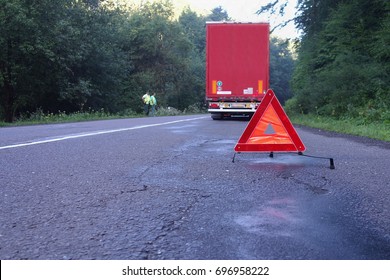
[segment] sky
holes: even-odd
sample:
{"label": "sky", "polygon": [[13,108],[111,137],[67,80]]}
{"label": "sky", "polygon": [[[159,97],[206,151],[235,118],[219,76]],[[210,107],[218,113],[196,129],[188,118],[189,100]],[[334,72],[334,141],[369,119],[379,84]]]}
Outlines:
{"label": "sky", "polygon": [[[286,9],[285,16],[282,18],[274,16],[269,17],[265,15],[260,16],[255,14],[257,10],[259,10],[261,6],[271,2],[267,0],[176,0],[172,0],[174,4],[182,2],[186,2],[195,10],[202,10],[208,12],[214,8],[220,6],[226,11],[230,17],[237,21],[245,21],[268,22],[271,24],[271,28],[284,20],[293,18],[295,15],[297,0],[289,0]],[[292,22],[287,26],[280,30],[275,30],[273,34],[279,37],[288,38],[295,38],[299,36],[299,34],[295,28],[294,23]]]}
{"label": "sky", "polygon": [[[278,24],[285,20],[292,19],[295,15],[295,8],[298,0],[289,0],[284,18],[280,18],[280,16],[271,16],[269,17],[265,15],[260,16],[255,14],[257,10],[259,10],[261,6],[270,2],[270,0],[171,0],[176,8],[183,9],[187,6],[198,13],[206,15],[210,13],[212,9],[221,6],[228,14],[232,18],[236,21],[249,22],[269,22],[271,26],[271,29]],[[295,28],[294,23],[292,22],[282,29],[273,31],[273,35],[283,38],[296,38],[300,35]],[[134,2],[139,3],[146,0],[127,0],[134,3]]]}

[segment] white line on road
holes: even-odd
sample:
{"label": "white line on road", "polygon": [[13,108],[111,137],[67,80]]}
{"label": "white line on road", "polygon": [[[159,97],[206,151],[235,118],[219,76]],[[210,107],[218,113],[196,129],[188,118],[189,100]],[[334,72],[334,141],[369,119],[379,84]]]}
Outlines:
{"label": "white line on road", "polygon": [[197,120],[202,119],[207,117],[196,117],[198,118],[194,118],[174,121],[154,124],[144,125],[118,129],[98,131],[78,134],[74,135],[68,135],[50,139],[23,143],[5,146],[0,146],[0,150],[16,148],[35,145],[48,143],[62,141],[70,139],[74,139],[78,138],[94,136],[98,135],[107,134],[126,131],[152,127],[167,125],[177,123]]}

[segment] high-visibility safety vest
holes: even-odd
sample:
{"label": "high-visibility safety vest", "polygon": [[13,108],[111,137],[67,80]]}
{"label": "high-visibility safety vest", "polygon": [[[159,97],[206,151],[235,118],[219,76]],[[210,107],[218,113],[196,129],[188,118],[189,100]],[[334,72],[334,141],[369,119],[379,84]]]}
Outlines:
{"label": "high-visibility safety vest", "polygon": [[153,106],[153,105],[157,105],[157,102],[155,97],[153,96],[151,96],[150,99],[149,104]]}
{"label": "high-visibility safety vest", "polygon": [[145,94],[142,98],[145,104],[150,104],[150,98],[151,100],[150,95],[146,94]]}

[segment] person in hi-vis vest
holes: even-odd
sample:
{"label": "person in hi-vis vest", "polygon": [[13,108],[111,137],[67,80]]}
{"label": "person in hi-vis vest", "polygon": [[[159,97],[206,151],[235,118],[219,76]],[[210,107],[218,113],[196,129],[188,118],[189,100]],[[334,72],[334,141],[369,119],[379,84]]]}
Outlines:
{"label": "person in hi-vis vest", "polygon": [[147,117],[149,113],[150,99],[150,95],[148,90],[142,97],[142,99],[144,103],[144,112]]}
{"label": "person in hi-vis vest", "polygon": [[157,101],[155,97],[155,93],[153,93],[150,97],[150,109],[152,118],[154,116],[155,116],[156,109],[157,103]]}

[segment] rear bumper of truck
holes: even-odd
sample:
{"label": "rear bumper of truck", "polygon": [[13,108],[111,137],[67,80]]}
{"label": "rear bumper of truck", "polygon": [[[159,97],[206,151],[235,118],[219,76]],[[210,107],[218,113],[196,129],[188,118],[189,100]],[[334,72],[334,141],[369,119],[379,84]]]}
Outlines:
{"label": "rear bumper of truck", "polygon": [[243,113],[253,113],[256,111],[253,109],[208,109],[208,112],[211,113],[223,113],[228,114],[226,113],[233,114],[238,113],[236,114]]}
{"label": "rear bumper of truck", "polygon": [[249,101],[247,102],[232,102],[226,101],[228,102],[222,101],[217,102],[213,101],[210,101],[208,105],[208,112],[213,113],[254,113],[260,103],[260,102]]}

